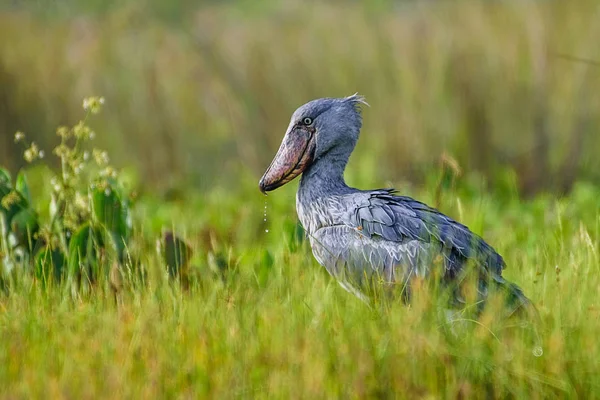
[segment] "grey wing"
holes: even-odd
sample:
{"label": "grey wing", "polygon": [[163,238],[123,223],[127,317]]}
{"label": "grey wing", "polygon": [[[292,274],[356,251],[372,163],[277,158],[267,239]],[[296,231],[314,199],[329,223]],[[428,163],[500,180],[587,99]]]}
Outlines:
{"label": "grey wing", "polygon": [[354,206],[347,208],[342,218],[346,225],[355,229],[363,236],[370,239],[380,238],[388,242],[399,244],[415,241],[419,244],[420,250],[436,251],[444,257],[447,277],[452,278],[459,274],[468,260],[473,260],[486,271],[495,275],[500,276],[505,265],[504,260],[492,247],[466,227],[434,209],[409,197],[393,195],[393,190],[385,190],[355,193]]}

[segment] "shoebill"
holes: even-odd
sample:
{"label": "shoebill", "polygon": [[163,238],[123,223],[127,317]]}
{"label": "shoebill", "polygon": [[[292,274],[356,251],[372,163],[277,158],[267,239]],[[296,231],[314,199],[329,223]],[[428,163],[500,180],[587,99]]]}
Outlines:
{"label": "shoebill", "polygon": [[[468,267],[476,270],[477,304],[483,304],[490,290],[502,290],[509,298],[514,309],[531,304],[519,287],[502,278],[505,261],[491,246],[465,226],[435,209],[409,197],[397,195],[394,189],[361,190],[348,186],[344,179],[344,171],[357,142],[362,125],[361,106],[367,103],[359,94],[343,98],[324,98],[311,101],[301,106],[294,112],[278,152],[259,182],[260,190],[264,193],[275,189],[302,175],[297,193],[296,206],[298,217],[307,234],[315,258],[345,289],[366,300],[365,288],[374,281],[402,289],[404,300],[410,300],[411,284],[417,279],[428,279],[435,276],[444,287],[462,280]],[[451,301],[457,305],[465,302],[460,290],[455,288]]]}

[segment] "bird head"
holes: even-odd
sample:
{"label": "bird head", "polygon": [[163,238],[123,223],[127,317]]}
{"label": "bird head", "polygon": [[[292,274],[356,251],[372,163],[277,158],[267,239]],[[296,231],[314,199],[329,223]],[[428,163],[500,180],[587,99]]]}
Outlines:
{"label": "bird head", "polygon": [[368,105],[362,96],[357,94],[344,98],[324,98],[311,101],[301,106],[293,113],[287,130],[279,149],[274,158],[259,182],[260,190],[264,193],[271,191],[293,180],[313,164],[329,154],[334,156],[338,153],[347,160],[357,141],[362,123],[360,108],[361,104]]}

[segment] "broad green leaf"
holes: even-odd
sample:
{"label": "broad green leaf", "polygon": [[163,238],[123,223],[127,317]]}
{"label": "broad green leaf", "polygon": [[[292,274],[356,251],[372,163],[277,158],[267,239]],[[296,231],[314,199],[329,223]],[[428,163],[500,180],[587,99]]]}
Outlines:
{"label": "broad green leaf", "polygon": [[13,216],[10,222],[11,231],[17,239],[17,243],[26,247],[31,250],[33,247],[36,240],[34,236],[39,230],[38,214],[31,208],[27,208],[20,211]]}
{"label": "broad green leaf", "polygon": [[27,178],[23,170],[21,170],[17,176],[15,188],[27,201],[30,205],[32,203],[31,198],[31,194]]}
{"label": "broad green leaf", "polygon": [[96,220],[105,227],[110,234],[116,245],[119,257],[122,261],[126,243],[128,239],[129,231],[127,224],[128,214],[129,210],[121,200],[120,196],[113,186],[109,186],[103,189],[98,187],[93,189],[92,194],[92,200],[93,210]]}
{"label": "broad green leaf", "polygon": [[49,246],[45,246],[37,253],[35,260],[35,274],[37,278],[41,280],[44,284],[48,284],[51,280],[55,282],[59,282],[62,280],[66,265],[66,256],[58,249],[53,249]]}
{"label": "broad green leaf", "polygon": [[78,276],[82,273],[86,274],[90,280],[95,278],[98,267],[98,263],[99,255],[104,247],[103,234],[98,228],[92,227],[88,222],[80,227],[78,231],[73,234],[69,244],[69,252],[68,263],[70,276]]}
{"label": "broad green leaf", "polygon": [[0,168],[0,187],[5,186],[11,187],[11,176],[8,170],[4,169],[5,168]]}
{"label": "broad green leaf", "polygon": [[[11,192],[12,188],[10,173],[7,170],[0,168],[0,200],[9,193]],[[2,211],[2,207],[0,205],[0,211]]]}
{"label": "broad green leaf", "polygon": [[171,232],[167,232],[164,236],[163,241],[164,258],[168,272],[171,277],[175,277],[188,267],[189,262],[192,256],[193,252],[190,246],[181,239],[177,237]]}
{"label": "broad green leaf", "polygon": [[5,194],[0,190],[2,196],[0,199],[0,212],[4,213],[6,220],[6,222],[10,225],[13,217],[18,213],[29,208],[29,205],[27,201],[20,193],[15,190],[10,190]]}

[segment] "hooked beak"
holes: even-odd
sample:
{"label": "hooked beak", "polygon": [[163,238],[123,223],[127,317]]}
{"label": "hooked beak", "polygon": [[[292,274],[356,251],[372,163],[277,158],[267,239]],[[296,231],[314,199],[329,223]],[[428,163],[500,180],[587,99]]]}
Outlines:
{"label": "hooked beak", "polygon": [[262,177],[259,183],[260,190],[265,194],[289,182],[299,175],[309,166],[313,159],[315,149],[314,128],[294,127],[285,136],[278,151],[270,165]]}

